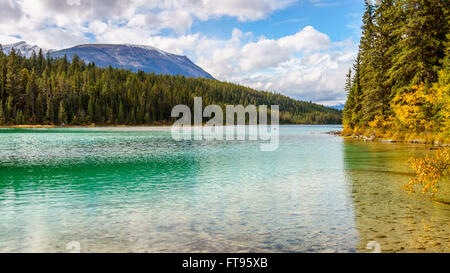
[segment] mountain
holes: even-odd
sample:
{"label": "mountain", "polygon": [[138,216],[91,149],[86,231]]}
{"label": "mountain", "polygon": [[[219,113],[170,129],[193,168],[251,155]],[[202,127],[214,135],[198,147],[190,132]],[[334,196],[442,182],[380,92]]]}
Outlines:
{"label": "mountain", "polygon": [[[31,57],[34,51],[37,55],[38,53],[41,48],[36,45],[30,45],[25,42],[26,41],[22,41],[13,44],[3,45],[2,44],[3,52],[8,55],[13,47],[20,55],[21,55],[28,58]],[[42,49],[42,50],[45,55],[48,51],[49,50]]]}
{"label": "mountain", "polygon": [[[109,67],[110,64],[113,68],[121,68],[128,69],[135,72],[139,70],[156,74],[181,75],[188,77],[214,79],[211,75],[195,64],[187,57],[169,53],[150,46],[146,46],[126,44],[86,44],[55,51],[42,49],[44,54],[49,53],[52,58],[63,58],[65,55],[71,61],[74,54],[75,54],[87,63],[93,62],[99,67]],[[28,58],[32,56],[33,51],[37,54],[41,48],[35,45],[30,45],[23,41],[13,44],[3,45],[3,52],[8,55],[12,48],[20,52],[20,55]]]}
{"label": "mountain", "polygon": [[345,104],[339,104],[337,105],[329,106],[329,108],[340,110],[342,110],[340,111],[344,110],[345,106]]}
{"label": "mountain", "polygon": [[152,72],[156,74],[179,75],[183,75],[187,77],[215,79],[211,75],[195,64],[188,57],[172,54],[153,47],[125,44],[87,44],[85,45],[80,45],[70,48],[51,52],[50,56],[60,58],[66,55],[70,61],[75,54],[86,62],[93,62],[100,67],[107,67],[110,65],[115,68],[124,68],[135,72],[139,70],[146,72]]}

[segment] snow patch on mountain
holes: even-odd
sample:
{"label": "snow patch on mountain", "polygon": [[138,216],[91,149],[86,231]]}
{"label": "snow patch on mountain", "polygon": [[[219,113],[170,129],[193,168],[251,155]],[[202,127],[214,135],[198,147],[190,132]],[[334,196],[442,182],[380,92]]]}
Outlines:
{"label": "snow patch on mountain", "polygon": [[36,45],[30,45],[25,42],[26,41],[23,41],[12,44],[2,45],[3,51],[5,54],[9,54],[13,48],[15,49],[16,53],[28,58],[32,56],[33,52],[37,55],[41,49],[42,49],[43,54],[45,54],[50,51],[45,49],[44,49]]}

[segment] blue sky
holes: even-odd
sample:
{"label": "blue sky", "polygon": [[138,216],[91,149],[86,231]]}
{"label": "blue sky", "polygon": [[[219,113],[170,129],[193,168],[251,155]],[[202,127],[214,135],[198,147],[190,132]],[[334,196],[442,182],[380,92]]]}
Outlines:
{"label": "blue sky", "polygon": [[21,0],[1,0],[0,5],[0,43],[7,44],[21,40],[49,49],[58,49],[85,43],[125,43],[150,45],[169,52],[187,56],[218,79],[242,84],[258,89],[282,93],[297,99],[332,105],[345,102],[344,82],[345,74],[355,58],[360,32],[360,24],[364,4],[362,0],[170,0]]}
{"label": "blue sky", "polygon": [[233,28],[238,28],[245,32],[252,32],[257,36],[263,35],[269,38],[279,38],[294,33],[306,26],[310,25],[319,31],[327,34],[334,41],[344,40],[350,38],[359,39],[361,18],[364,7],[363,1],[359,0],[343,0],[339,1],[330,0],[317,2],[303,1],[296,1],[289,5],[284,9],[275,11],[264,19],[248,22],[240,22],[237,18],[228,16],[210,20],[206,22],[200,21],[196,21],[191,28],[191,32],[201,32],[210,36],[229,37]]}

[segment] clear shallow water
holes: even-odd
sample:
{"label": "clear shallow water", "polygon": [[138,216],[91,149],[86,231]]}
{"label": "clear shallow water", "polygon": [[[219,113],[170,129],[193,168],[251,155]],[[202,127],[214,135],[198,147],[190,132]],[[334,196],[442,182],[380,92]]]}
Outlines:
{"label": "clear shallow water", "polygon": [[[400,187],[412,175],[406,161],[410,156],[423,153],[425,146],[356,143],[322,133],[339,128],[335,126],[281,126],[280,148],[274,152],[259,152],[259,142],[230,142],[172,141],[169,128],[69,129],[0,129],[0,252],[67,252],[66,244],[72,241],[80,242],[82,252],[344,252],[368,251],[364,248],[370,240],[377,240],[386,251],[448,251],[450,212],[448,206],[435,203],[425,198],[411,197],[401,191]],[[424,220],[431,228],[430,234],[422,233]],[[404,225],[410,225],[410,232],[405,232]],[[434,243],[424,246],[422,240]]]}

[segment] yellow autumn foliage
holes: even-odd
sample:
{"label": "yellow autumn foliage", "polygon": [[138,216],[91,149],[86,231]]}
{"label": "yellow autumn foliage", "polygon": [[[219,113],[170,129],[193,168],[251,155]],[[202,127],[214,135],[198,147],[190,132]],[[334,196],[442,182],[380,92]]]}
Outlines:
{"label": "yellow autumn foliage", "polygon": [[394,97],[392,106],[397,122],[397,128],[405,128],[416,132],[423,131],[433,131],[437,128],[439,128],[439,124],[441,120],[437,118],[442,107],[443,99],[443,92],[437,92],[433,88],[427,89],[423,84],[412,86],[410,92],[401,93]]}
{"label": "yellow autumn foliage", "polygon": [[402,188],[410,193],[415,193],[415,185],[419,185],[422,186],[422,193],[424,194],[430,192],[433,194],[437,193],[439,188],[439,182],[442,176],[448,173],[450,166],[450,155],[449,148],[443,148],[435,152],[437,153],[433,156],[426,155],[424,158],[410,158],[411,167],[416,171],[416,177],[411,179],[410,179],[409,183],[404,185]]}
{"label": "yellow autumn foliage", "polygon": [[373,129],[378,128],[389,128],[393,125],[394,119],[392,116],[388,116],[380,114],[379,114],[377,115],[376,115],[373,121],[369,122],[369,127]]}

